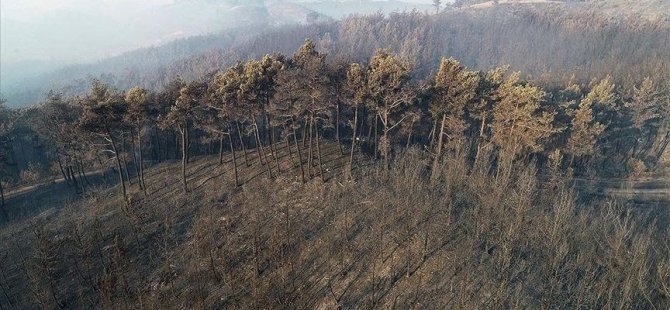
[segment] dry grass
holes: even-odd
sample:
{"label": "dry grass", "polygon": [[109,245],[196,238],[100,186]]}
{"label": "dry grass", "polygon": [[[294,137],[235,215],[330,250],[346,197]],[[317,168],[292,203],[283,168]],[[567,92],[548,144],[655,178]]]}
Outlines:
{"label": "dry grass", "polygon": [[257,163],[241,169],[245,184],[235,188],[229,162],[219,166],[216,158],[197,158],[189,167],[190,194],[182,194],[177,164],[164,164],[147,170],[148,198],[135,188],[131,208],[123,208],[116,188],[102,189],[88,198],[58,209],[53,208],[25,221],[6,226],[0,233],[2,266],[0,301],[1,306],[58,308],[319,308],[646,308],[667,309],[670,305],[670,243],[666,223],[656,222],[657,214],[668,210],[633,209],[620,202],[586,200],[561,184],[570,184],[558,174],[548,183],[531,168],[515,167],[510,175],[491,175],[487,162],[472,168],[462,155],[446,154],[436,180],[430,180],[430,159],[414,148],[397,156],[388,170],[377,164],[357,168],[353,182],[338,175],[347,162],[335,143],[324,146],[327,181],[322,183],[315,168],[312,180],[302,185],[298,171],[283,148],[282,175],[270,181]]}

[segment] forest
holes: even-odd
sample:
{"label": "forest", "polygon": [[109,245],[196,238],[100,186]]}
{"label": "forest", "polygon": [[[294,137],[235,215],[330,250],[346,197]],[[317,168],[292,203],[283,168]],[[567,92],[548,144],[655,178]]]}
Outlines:
{"label": "forest", "polygon": [[612,16],[603,14],[597,10],[578,7],[548,6],[539,8],[507,6],[497,8],[474,10],[445,10],[441,13],[429,15],[417,12],[392,13],[388,18],[384,14],[352,15],[339,21],[302,25],[294,25],[271,29],[242,27],[218,34],[181,40],[161,47],[150,48],[124,54],[92,64],[72,66],[24,81],[16,87],[3,91],[9,106],[18,107],[39,102],[51,88],[69,95],[83,94],[88,90],[90,78],[96,78],[124,91],[136,86],[158,91],[178,76],[188,80],[193,80],[242,61],[277,52],[289,54],[296,50],[306,38],[312,39],[321,50],[335,59],[348,59],[360,62],[367,61],[377,48],[387,48],[412,62],[417,79],[423,79],[436,72],[441,57],[447,55],[458,59],[467,66],[477,70],[490,70],[502,64],[509,64],[514,71],[520,71],[544,87],[563,87],[573,76],[576,83],[588,83],[594,78],[602,79],[610,75],[616,83],[629,90],[647,76],[662,84],[668,79],[670,51],[670,17],[652,19],[642,16]]}
{"label": "forest", "polygon": [[[646,21],[611,23],[587,14],[507,12],[505,28],[485,24],[493,12],[433,15],[406,13],[389,16],[352,16],[341,22],[285,28],[236,45],[220,56],[200,55],[151,78],[161,83],[147,86],[152,69],[137,78],[87,79],[85,91],[52,90],[36,105],[19,109],[0,104],[0,307],[5,308],[193,308],[322,309],[381,308],[578,308],[665,309],[670,307],[670,201],[666,186],[652,192],[646,187],[667,181],[670,153],[670,43],[662,24],[652,28]],[[550,32],[553,44],[538,44]],[[480,43],[452,43],[468,38]]]}

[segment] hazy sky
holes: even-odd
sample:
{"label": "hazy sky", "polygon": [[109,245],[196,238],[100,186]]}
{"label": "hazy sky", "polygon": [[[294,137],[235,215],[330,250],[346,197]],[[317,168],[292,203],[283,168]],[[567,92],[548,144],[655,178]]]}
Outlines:
{"label": "hazy sky", "polygon": [[[118,54],[122,52],[144,46],[160,44],[171,40],[196,34],[208,33],[219,30],[225,22],[225,14],[215,9],[225,10],[226,3],[248,3],[240,0],[1,0],[0,5],[0,63],[7,64],[37,60],[62,64],[86,62]],[[422,3],[431,3],[433,0],[400,0],[405,2]],[[275,3],[283,0],[267,0]]]}

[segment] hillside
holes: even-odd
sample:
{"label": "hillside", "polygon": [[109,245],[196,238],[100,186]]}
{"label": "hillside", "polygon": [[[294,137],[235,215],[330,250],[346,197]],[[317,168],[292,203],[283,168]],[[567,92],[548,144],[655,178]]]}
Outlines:
{"label": "hillside", "polygon": [[[625,210],[625,204],[604,201],[581,205],[574,192],[554,182],[548,183],[533,171],[518,166],[512,178],[492,179],[481,169],[470,170],[458,155],[445,158],[440,178],[431,182],[425,174],[427,157],[415,149],[398,156],[387,173],[377,164],[358,164],[353,182],[338,173],[346,160],[336,143],[323,144],[324,184],[316,173],[305,185],[300,182],[299,170],[285,148],[278,145],[283,173],[270,181],[251,151],[251,167],[242,166],[243,186],[235,187],[228,153],[220,166],[216,157],[194,158],[187,170],[191,191],[184,195],[176,178],[180,166],[171,163],[159,164],[147,170],[148,197],[133,185],[131,206],[125,208],[117,187],[90,186],[82,198],[68,199],[0,228],[2,256],[0,305],[23,308],[56,305],[63,308],[112,308],[122,303],[129,307],[170,308],[278,308],[429,307],[436,306],[464,308],[494,307],[571,308],[576,305],[635,307],[667,307],[670,253],[662,250],[667,238],[667,208]],[[14,209],[28,196],[10,198],[10,212],[32,213]],[[653,215],[655,224],[643,226]],[[655,251],[655,256],[640,256]]]}
{"label": "hillside", "polygon": [[[651,2],[639,7],[641,11],[658,13],[658,18],[646,19],[627,14],[636,10],[619,9],[610,2],[531,5],[500,5],[479,9],[448,9],[439,15],[407,14],[395,14],[392,21],[376,16],[346,18],[342,21],[305,25],[289,25],[272,30],[264,27],[254,30],[243,28],[219,34],[184,40],[163,46],[138,51],[90,65],[75,66],[23,81],[21,85],[3,93],[12,107],[36,103],[50,88],[67,88],[66,93],[79,93],[86,89],[87,79],[97,77],[122,89],[138,85],[159,90],[168,81],[178,75],[192,80],[228,66],[241,58],[248,58],[272,52],[290,53],[298,47],[307,36],[321,42],[320,47],[333,56],[361,60],[368,59],[376,48],[388,48],[410,59],[415,59],[419,71],[427,74],[436,69],[438,58],[445,54],[461,59],[470,67],[485,70],[501,64],[509,64],[513,70],[520,70],[540,80],[550,76],[553,84],[563,85],[573,77],[584,83],[595,77],[613,76],[619,82],[627,83],[651,76],[666,79],[670,64],[670,43],[667,34],[670,24],[664,11],[668,1]],[[329,7],[343,8],[329,2],[305,2],[298,6],[286,4],[269,5],[275,10],[250,5],[234,8],[240,11],[239,17],[255,21],[297,21],[316,17],[304,10],[308,8],[328,14]],[[345,8],[354,8],[357,4],[347,2]],[[379,5],[374,2],[364,2],[360,5]]]}

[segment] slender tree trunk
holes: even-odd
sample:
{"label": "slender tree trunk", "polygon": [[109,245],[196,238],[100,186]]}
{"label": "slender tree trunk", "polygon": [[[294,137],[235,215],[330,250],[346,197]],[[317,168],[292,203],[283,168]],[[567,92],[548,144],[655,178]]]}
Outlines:
{"label": "slender tree trunk", "polygon": [[409,130],[408,136],[406,144],[406,148],[410,148],[409,147],[411,143],[411,140],[413,131],[414,123],[415,125],[415,121],[413,118],[412,121],[410,125]]}
{"label": "slender tree trunk", "polygon": [[478,141],[477,144],[477,149],[473,165],[474,166],[478,163],[481,151],[481,145],[483,141],[484,134],[486,122],[486,115],[485,113],[482,117]]}
{"label": "slender tree trunk", "polygon": [[[131,148],[133,156],[133,165],[135,169],[136,175],[140,189],[143,189],[143,186],[140,173],[138,164],[137,151],[137,146],[134,141],[135,140],[134,135],[134,133],[131,129],[130,134],[130,138]],[[140,131],[138,128],[138,132]]]}
{"label": "slender tree trunk", "polygon": [[358,122],[358,107],[355,107],[354,120],[352,134],[352,140],[350,153],[349,166],[349,176],[353,178],[353,164],[354,154],[356,142],[357,124]]}
{"label": "slender tree trunk", "polygon": [[377,158],[378,158],[379,149],[378,148],[378,121],[379,117],[375,112],[374,129],[374,157]]}
{"label": "slender tree trunk", "polygon": [[234,169],[235,185],[240,187],[239,180],[237,167],[236,152],[233,143],[232,127],[229,122],[228,126],[229,132],[228,130],[229,142],[229,147],[231,148],[233,165],[234,165]]}
{"label": "slender tree trunk", "polygon": [[384,151],[383,149],[384,163],[384,169],[388,171],[389,165],[388,166],[389,160],[389,158],[388,160],[391,145],[390,144],[389,135],[389,131],[390,125],[388,121],[388,109],[385,109],[384,114],[384,122],[383,126],[384,126],[383,132],[384,146],[383,144]]}
{"label": "slender tree trunk", "polygon": [[345,155],[345,152],[341,143],[340,138],[340,104],[339,100],[337,100],[336,107],[336,123],[335,130],[336,128],[335,137],[336,141],[340,150],[341,154]]}
{"label": "slender tree trunk", "polygon": [[174,140],[174,159],[178,159],[179,158],[180,148],[179,139],[179,135],[173,132]]}
{"label": "slender tree trunk", "polygon": [[188,124],[184,123],[182,128],[179,129],[181,133],[182,139],[182,168],[181,172],[182,176],[182,181],[183,189],[185,194],[188,192],[186,176],[186,166],[188,162],[188,158],[187,153],[188,153],[187,130],[187,125]]}
{"label": "slender tree trunk", "polygon": [[318,126],[315,126],[315,127],[317,154],[319,169],[319,173],[321,178],[324,183],[325,181],[325,177],[323,171],[322,159],[321,155],[320,142],[320,136],[318,128]]}
{"label": "slender tree trunk", "polygon": [[290,135],[292,134],[286,134],[286,128],[284,128],[285,137],[285,141],[287,149],[288,150],[291,162],[291,167],[295,168],[295,163],[290,141]]}
{"label": "slender tree trunk", "polygon": [[[223,152],[224,134],[222,133],[220,134],[219,147],[219,165],[222,165],[223,163]],[[230,132],[230,138],[232,144],[232,132]]]}
{"label": "slender tree trunk", "polygon": [[433,121],[433,126],[428,138],[429,142],[428,143],[429,148],[433,148],[432,147],[434,144],[435,136],[437,129],[437,121]]}
{"label": "slender tree trunk", "polygon": [[256,146],[255,149],[259,159],[261,165],[265,165],[268,164],[266,158],[264,160],[264,154],[260,137],[259,128],[257,123],[256,116],[252,114],[251,116],[252,120],[252,124],[254,133],[253,134],[253,138],[255,141]]}
{"label": "slender tree trunk", "polygon": [[313,161],[313,147],[312,149],[313,141],[313,129],[314,131],[313,124],[313,115],[314,114],[310,113],[309,128],[309,139],[308,160],[308,174],[311,179],[312,175],[312,170],[311,172]]}
{"label": "slender tree trunk", "polygon": [[60,170],[66,183],[66,184],[70,185],[70,181],[69,177],[65,172],[64,168],[63,168],[61,159],[59,155],[57,155],[57,160],[59,167]]}
{"label": "slender tree trunk", "polygon": [[80,187],[82,191],[82,193],[85,193],[85,185],[84,180],[82,175],[82,171],[79,165],[75,162],[75,167],[72,169],[77,171],[77,174],[79,178]]}
{"label": "slender tree trunk", "polygon": [[110,138],[112,149],[115,155],[117,170],[118,170],[118,174],[122,187],[122,192],[124,199],[125,202],[127,203],[128,198],[127,195],[125,179],[124,180],[123,173],[118,151],[115,140],[112,133],[108,131],[108,135]]}
{"label": "slender tree trunk", "polygon": [[271,165],[267,158],[267,156],[265,156],[265,152],[260,138],[259,129],[257,122],[254,121],[255,136],[258,144],[257,149],[261,163],[262,163],[264,156],[266,168],[269,178],[272,178],[272,170]]}
{"label": "slender tree trunk", "polygon": [[82,173],[82,176],[87,185],[91,186],[91,183],[87,177],[86,175],[85,168],[85,167],[81,159],[80,158],[79,163],[80,169]]}
{"label": "slender tree trunk", "polygon": [[661,145],[658,152],[656,156],[656,163],[658,163],[660,161],[669,145],[670,145],[670,130],[667,131],[666,136],[661,143]]}
{"label": "slender tree trunk", "polygon": [[294,143],[296,147],[299,159],[301,174],[303,184],[304,183],[306,183],[305,172],[303,166],[303,160],[302,158],[300,146],[297,139],[297,136],[295,126],[293,129],[293,133]]}
{"label": "slender tree trunk", "polygon": [[269,130],[268,135],[270,142],[272,156],[275,162],[277,171],[277,175],[281,173],[279,162],[279,157],[276,146],[275,139],[275,132],[273,124],[272,119],[269,115],[269,113],[266,113],[266,119],[268,123]]}
{"label": "slender tree trunk", "polygon": [[121,134],[121,152],[123,156],[122,157],[122,161],[125,168],[125,171],[124,171],[126,179],[129,185],[132,185],[132,183],[129,176],[129,170],[127,162],[125,158],[125,153],[126,155],[125,148],[125,134],[123,131]]}
{"label": "slender tree trunk", "polygon": [[150,145],[152,152],[153,159],[159,162],[161,161],[161,151],[160,144],[158,141],[157,136],[154,130],[150,129],[152,130],[149,130],[149,137]]}
{"label": "slender tree trunk", "polygon": [[8,220],[7,214],[5,208],[5,203],[4,188],[2,182],[2,180],[0,180],[0,209],[2,209],[3,218],[6,220]]}
{"label": "slender tree trunk", "polygon": [[304,123],[302,139],[303,148],[304,147],[308,146],[306,145],[307,139],[306,141],[308,134],[307,135],[308,125],[308,120],[309,119],[305,118]]}
{"label": "slender tree trunk", "polygon": [[446,119],[446,115],[443,115],[440,127],[439,137],[438,135],[437,140],[437,144],[438,142],[437,148],[435,154],[431,176],[432,181],[433,180],[434,182],[439,174],[438,172],[439,165],[441,158],[441,154],[443,146],[443,142],[444,130]]}
{"label": "slender tree trunk", "polygon": [[245,164],[248,168],[250,165],[250,163],[248,161],[247,149],[244,142],[243,136],[240,129],[239,122],[236,121],[235,123],[236,125],[239,141],[241,145],[244,154],[244,158]]}
{"label": "slender tree trunk", "polygon": [[147,191],[145,181],[144,169],[143,158],[142,144],[141,135],[141,129],[138,125],[137,136],[137,144],[138,156],[139,156],[137,165],[135,166],[139,166],[139,178],[141,186],[142,189],[145,197],[147,196]]}

